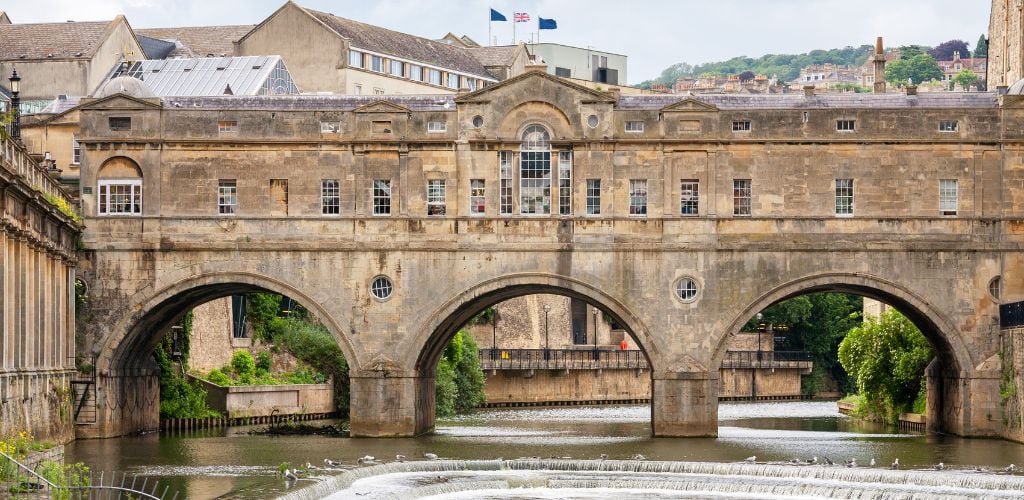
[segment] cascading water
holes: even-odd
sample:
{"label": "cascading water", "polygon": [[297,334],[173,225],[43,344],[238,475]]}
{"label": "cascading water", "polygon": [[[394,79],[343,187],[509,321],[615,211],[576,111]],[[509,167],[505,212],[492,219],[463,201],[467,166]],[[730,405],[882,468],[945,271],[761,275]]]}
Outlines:
{"label": "cascading water", "polygon": [[555,460],[520,459],[481,461],[449,460],[387,464],[351,470],[323,482],[280,497],[295,500],[319,498],[341,499],[348,498],[387,499],[429,498],[444,499],[479,498],[508,499],[552,498],[599,498],[606,496],[649,500],[655,498],[784,498],[910,499],[1020,498],[1024,491],[1024,477],[972,471],[893,470],[876,468],[850,468],[839,466],[692,462]]}

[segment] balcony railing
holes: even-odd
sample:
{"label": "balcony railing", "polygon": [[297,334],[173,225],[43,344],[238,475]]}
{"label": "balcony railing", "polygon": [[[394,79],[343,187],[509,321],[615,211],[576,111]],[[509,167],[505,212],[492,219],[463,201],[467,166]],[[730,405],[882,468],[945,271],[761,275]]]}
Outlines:
{"label": "balcony railing", "polygon": [[32,158],[21,144],[5,135],[0,133],[0,168],[22,177],[27,184],[36,190],[56,198],[62,199],[72,206],[74,202],[71,197],[63,188],[58,181],[50,176],[45,169]]}
{"label": "balcony railing", "polygon": [[728,351],[723,361],[722,368],[793,368],[808,369],[813,366],[811,355],[805,351]]}
{"label": "balcony railing", "polygon": [[648,369],[649,365],[644,354],[638,350],[578,349],[502,349],[480,349],[480,359],[482,368],[486,370],[519,370],[542,369],[571,370],[621,369]]}

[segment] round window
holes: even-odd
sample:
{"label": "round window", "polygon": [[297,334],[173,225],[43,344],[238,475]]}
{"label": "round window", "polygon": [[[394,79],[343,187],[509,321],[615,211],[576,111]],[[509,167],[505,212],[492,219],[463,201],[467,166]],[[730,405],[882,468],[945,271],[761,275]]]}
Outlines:
{"label": "round window", "polygon": [[590,115],[587,120],[587,123],[590,128],[594,128],[599,124],[599,120],[597,116],[595,115]]}
{"label": "round window", "polygon": [[371,292],[375,298],[382,300],[389,298],[392,294],[393,290],[393,283],[387,276],[376,276],[371,283]]}
{"label": "round window", "polygon": [[474,128],[481,128],[484,122],[482,116],[476,115],[472,120],[472,124]]}
{"label": "round window", "polygon": [[678,298],[684,302],[691,302],[697,299],[698,287],[696,280],[690,277],[683,277],[676,282],[675,291]]}
{"label": "round window", "polygon": [[996,276],[990,281],[988,286],[988,290],[993,299],[998,302],[1001,298],[1001,276]]}

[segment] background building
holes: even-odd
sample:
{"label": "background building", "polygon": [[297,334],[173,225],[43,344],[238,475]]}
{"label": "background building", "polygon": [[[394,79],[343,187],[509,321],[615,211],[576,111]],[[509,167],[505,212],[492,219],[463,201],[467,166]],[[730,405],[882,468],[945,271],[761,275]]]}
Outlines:
{"label": "background building", "polygon": [[627,75],[627,56],[619,54],[587,48],[576,47],[554,43],[535,43],[526,46],[534,57],[548,65],[548,73],[556,76],[610,85],[624,85],[628,82]]}

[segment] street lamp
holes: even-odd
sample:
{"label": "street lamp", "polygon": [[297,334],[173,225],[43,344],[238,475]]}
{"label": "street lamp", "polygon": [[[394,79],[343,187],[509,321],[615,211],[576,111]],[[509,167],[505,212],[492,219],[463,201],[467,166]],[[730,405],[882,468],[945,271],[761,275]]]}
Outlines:
{"label": "street lamp", "polygon": [[758,322],[757,335],[757,360],[760,362],[762,358],[761,347],[761,333],[763,326],[762,322],[763,314],[759,312],[757,315]]}
{"label": "street lamp", "polygon": [[496,359],[497,348],[496,345],[496,324],[498,313],[497,308],[492,308],[492,339],[491,358],[492,360]]}
{"label": "street lamp", "polygon": [[11,101],[13,116],[11,127],[11,137],[16,140],[20,140],[20,100],[19,96],[20,90],[20,82],[21,78],[17,73],[16,69],[13,69],[11,77],[9,78],[10,84],[10,88],[12,96]]}
{"label": "street lamp", "polygon": [[594,318],[594,333],[593,356],[594,360],[597,360],[599,358],[598,349],[598,322],[599,310],[595,307],[591,310]]}
{"label": "street lamp", "polygon": [[545,304],[543,307],[545,314],[545,338],[544,357],[545,361],[549,359],[549,336],[548,321],[548,317],[551,307],[549,304]]}

